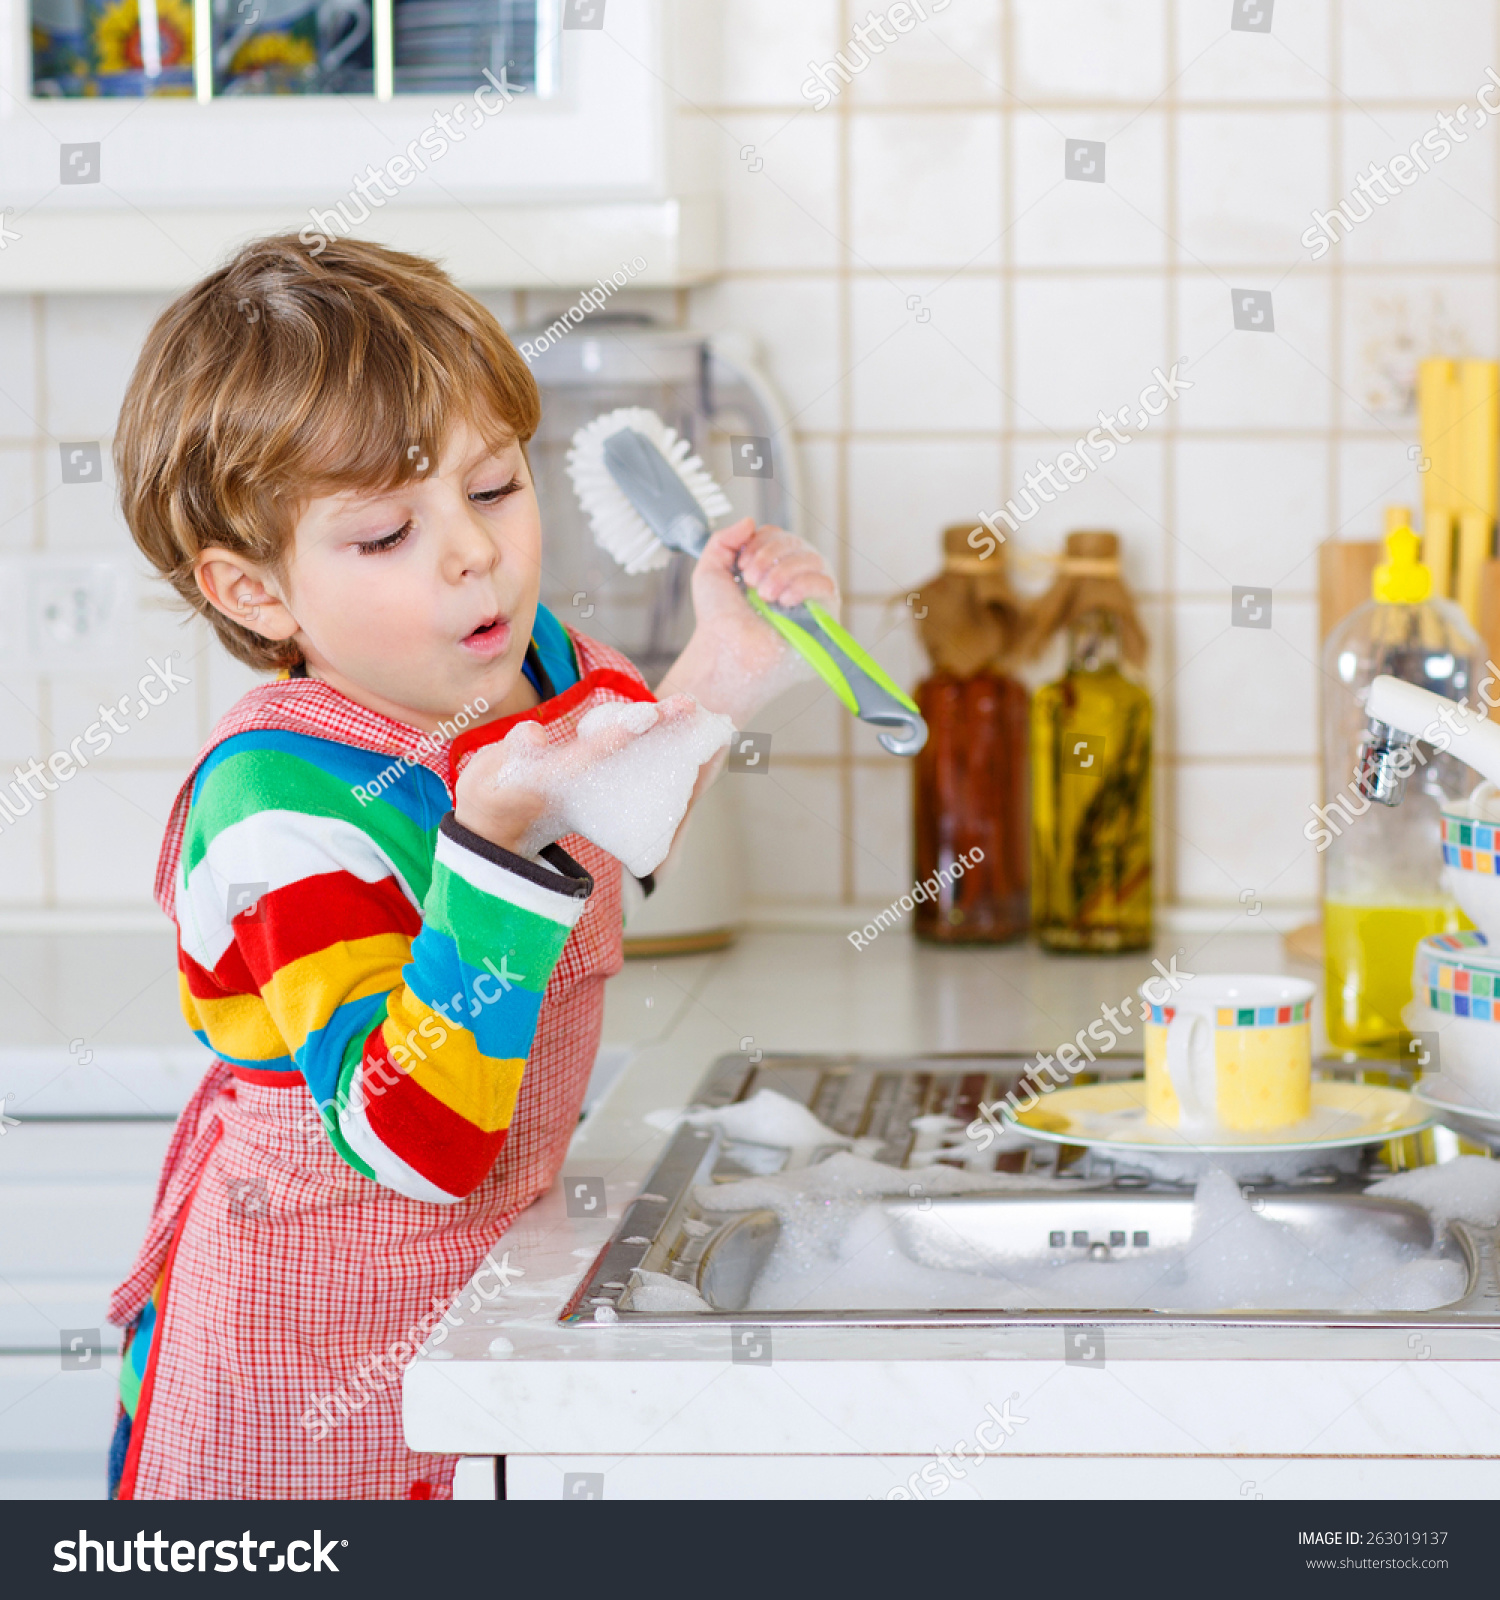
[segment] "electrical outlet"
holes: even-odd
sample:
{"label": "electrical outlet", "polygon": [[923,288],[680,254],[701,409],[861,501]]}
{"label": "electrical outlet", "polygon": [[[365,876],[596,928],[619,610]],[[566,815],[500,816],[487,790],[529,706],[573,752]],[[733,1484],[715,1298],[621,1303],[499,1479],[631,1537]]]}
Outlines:
{"label": "electrical outlet", "polygon": [[122,563],[106,559],[68,558],[38,558],[29,563],[26,578],[26,619],[30,658],[39,671],[54,671],[78,667],[94,670],[118,656],[123,647],[129,608],[129,573]]}

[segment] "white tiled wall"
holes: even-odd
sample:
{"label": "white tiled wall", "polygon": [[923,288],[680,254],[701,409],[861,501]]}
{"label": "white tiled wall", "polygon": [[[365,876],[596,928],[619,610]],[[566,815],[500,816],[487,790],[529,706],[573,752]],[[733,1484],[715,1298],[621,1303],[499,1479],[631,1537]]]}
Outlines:
{"label": "white tiled wall", "polygon": [[[172,673],[191,681],[142,717],[127,716],[126,733],[18,821],[0,813],[0,916],[60,912],[85,922],[97,914],[141,913],[154,918],[151,890],[157,855],[176,790],[217,718],[258,678],[222,652],[204,625],[185,615],[136,551],[118,513],[109,449],[123,392],[144,336],[167,297],[104,295],[0,297],[0,558],[101,556],[130,565],[137,600],[120,644],[93,670],[44,673],[0,665],[0,772],[8,781],[17,765],[64,749],[148,669],[148,662],[172,657]],[[95,440],[103,446],[103,484],[63,484],[59,444]],[[515,319],[512,296],[487,296],[503,321]]]}
{"label": "white tiled wall", "polygon": [[[856,624],[894,662],[909,656],[903,597],[937,569],[939,529],[991,510],[1105,410],[1133,401],[1157,364],[1182,359],[1194,387],[1117,458],[1030,521],[1009,547],[1029,585],[1071,527],[1117,528],[1153,637],[1149,679],[1158,696],[1159,886],[1167,902],[1239,910],[1241,892],[1290,912],[1316,895],[1316,865],[1300,833],[1316,783],[1316,549],[1324,539],[1378,536],[1384,504],[1415,500],[1413,378],[1419,356],[1500,354],[1500,127],[1484,126],[1314,266],[1299,235],[1364,172],[1473,99],[1496,52],[1495,0],[1275,0],[1270,34],[1231,30],[1232,0],[957,0],[885,49],[821,112],[799,93],[813,62],[827,62],[872,8],[862,0],[726,0],[721,75],[681,108],[717,142],[728,214],[726,278],[691,297],[694,320],[753,331],[795,416],[810,485],[809,523],[837,560]],[[909,882],[908,803],[901,772],[858,729],[839,723],[836,749],[777,746],[772,784],[745,787],[758,847],[797,814],[797,873],[767,862],[764,894],[828,903],[884,900]],[[1232,585],[1272,586],[1272,631],[1229,628]],[[1230,288],[1272,290],[1275,334],[1235,331]],[[1105,184],[1065,179],[1065,139],[1105,141]],[[809,850],[810,815],[828,815],[831,780],[839,793],[818,850]]]}
{"label": "white tiled wall", "polygon": [[[1315,265],[1299,241],[1310,214],[1347,194],[1356,175],[1472,101],[1497,48],[1497,0],[1275,0],[1270,34],[1230,30],[1232,0],[954,0],[887,48],[822,112],[799,89],[872,9],[866,0],[715,0],[721,36],[679,79],[678,115],[702,142],[723,199],[725,276],[692,294],[650,296],[656,315],[753,335],[790,410],[806,475],[804,527],[836,564],[855,629],[911,680],[922,671],[903,600],[937,569],[940,527],[991,510],[1105,410],[1133,401],[1157,365],[1183,359],[1194,387],[1110,464],[1040,513],[1010,544],[1024,583],[1035,586],[1070,527],[1116,527],[1153,636],[1149,678],[1158,695],[1160,891],[1167,902],[1239,908],[1241,891],[1293,908],[1315,894],[1315,867],[1299,831],[1315,787],[1315,551],[1323,539],[1377,535],[1384,503],[1415,499],[1413,369],[1422,354],[1495,355],[1500,347],[1500,128],[1485,125]],[[104,488],[60,484],[58,441],[109,438],[124,378],[158,302],[130,296],[0,298],[0,554],[128,549]],[[0,827],[0,909],[146,906],[154,851],[175,782],[218,712],[250,680],[192,627],[143,609],[131,647],[138,659],[176,649],[194,684],[22,825]],[[909,881],[908,772],[815,694],[776,707],[771,782],[741,785],[753,893],[761,904],[825,908],[884,901]],[[104,687],[15,671],[0,686],[0,771],[67,742]],[[1274,588],[1274,629],[1230,631],[1229,590],[1236,583]],[[1272,291],[1275,334],[1236,332],[1229,289]],[[1105,184],[1064,178],[1066,138],[1105,141]],[[541,311],[502,295],[492,301],[504,320]]]}

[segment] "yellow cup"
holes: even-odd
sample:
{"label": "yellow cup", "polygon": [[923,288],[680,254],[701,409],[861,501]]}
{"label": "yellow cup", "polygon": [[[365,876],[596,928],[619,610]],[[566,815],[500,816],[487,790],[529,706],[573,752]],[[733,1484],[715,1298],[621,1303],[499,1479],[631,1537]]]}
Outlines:
{"label": "yellow cup", "polygon": [[1147,1112],[1150,1118],[1174,1127],[1216,1126],[1239,1131],[1274,1129],[1303,1120],[1311,1111],[1311,1005],[1315,985],[1305,980],[1275,976],[1197,975],[1170,991],[1165,980],[1153,979],[1142,985]]}

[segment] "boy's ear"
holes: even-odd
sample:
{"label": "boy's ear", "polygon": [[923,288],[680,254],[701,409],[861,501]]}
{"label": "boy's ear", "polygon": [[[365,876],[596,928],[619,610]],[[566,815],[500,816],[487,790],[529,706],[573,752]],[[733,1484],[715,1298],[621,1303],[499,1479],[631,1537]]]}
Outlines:
{"label": "boy's ear", "polygon": [[200,591],[211,605],[227,617],[266,639],[279,642],[293,637],[300,627],[285,604],[268,585],[261,569],[241,555],[221,548],[210,548],[200,553],[195,563],[194,575]]}

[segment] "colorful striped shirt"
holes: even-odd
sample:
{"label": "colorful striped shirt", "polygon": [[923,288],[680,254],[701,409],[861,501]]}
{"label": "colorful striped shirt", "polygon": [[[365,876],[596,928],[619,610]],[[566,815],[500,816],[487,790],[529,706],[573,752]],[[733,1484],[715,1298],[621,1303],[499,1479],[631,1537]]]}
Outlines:
{"label": "colorful striped shirt", "polygon": [[[495,1163],[510,1124],[548,979],[593,887],[589,874],[556,844],[534,861],[502,849],[457,824],[442,779],[418,762],[401,763],[393,778],[391,757],[300,732],[269,729],[238,733],[216,746],[196,773],[176,881],[182,1009],[198,1038],[239,1072],[277,1081],[299,1074],[321,1109],[326,1133],[345,1160],[363,1174],[412,1198],[448,1204],[473,1191]],[[540,610],[527,672],[546,692],[560,692],[578,680],[576,657],[561,625]]]}

